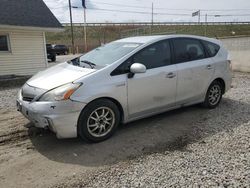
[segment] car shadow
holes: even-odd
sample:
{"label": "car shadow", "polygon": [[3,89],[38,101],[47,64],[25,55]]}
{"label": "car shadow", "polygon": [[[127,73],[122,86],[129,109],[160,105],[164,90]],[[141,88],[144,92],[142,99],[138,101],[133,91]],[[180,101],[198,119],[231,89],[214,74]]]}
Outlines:
{"label": "car shadow", "polygon": [[[250,106],[249,104],[226,98],[223,98],[221,104],[215,109],[210,110],[196,106],[187,107],[164,113],[148,118],[136,121],[135,122],[120,126],[115,135],[109,139],[103,142],[94,144],[87,143],[78,138],[74,139],[68,139],[60,140],[56,138],[55,134],[48,131],[44,131],[40,130],[39,134],[31,134],[35,130],[39,130],[34,127],[30,128],[30,139],[36,150],[49,159],[55,161],[63,163],[77,164],[87,166],[99,166],[111,164],[151,153],[178,150],[188,151],[186,149],[187,144],[195,142],[200,142],[206,137],[217,133],[221,131],[227,131],[241,125],[249,120],[240,116],[239,112],[249,113]],[[231,116],[235,116],[234,121],[233,122]]]}

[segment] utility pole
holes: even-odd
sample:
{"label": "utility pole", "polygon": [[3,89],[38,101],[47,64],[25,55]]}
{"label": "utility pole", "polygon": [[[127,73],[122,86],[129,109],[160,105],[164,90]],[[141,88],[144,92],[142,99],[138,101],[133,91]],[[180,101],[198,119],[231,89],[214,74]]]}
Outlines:
{"label": "utility pole", "polygon": [[207,14],[205,14],[205,36],[207,36]]}
{"label": "utility pole", "polygon": [[201,11],[199,9],[198,14],[198,23],[200,24]]}
{"label": "utility pole", "polygon": [[73,26],[72,19],[72,12],[71,7],[72,9],[71,4],[71,0],[69,0],[69,4],[70,18],[71,28],[71,32],[72,46],[72,53],[75,54],[75,51],[74,38]]}
{"label": "utility pole", "polygon": [[154,19],[154,4],[152,2],[152,20],[151,18],[152,25],[153,27]]}
{"label": "utility pole", "polygon": [[152,35],[152,31],[154,22],[154,5],[152,1],[152,9],[151,22],[151,33]]}
{"label": "utility pole", "polygon": [[86,7],[84,7],[84,39],[85,53],[86,53],[88,49],[87,44],[87,34],[86,21]]}

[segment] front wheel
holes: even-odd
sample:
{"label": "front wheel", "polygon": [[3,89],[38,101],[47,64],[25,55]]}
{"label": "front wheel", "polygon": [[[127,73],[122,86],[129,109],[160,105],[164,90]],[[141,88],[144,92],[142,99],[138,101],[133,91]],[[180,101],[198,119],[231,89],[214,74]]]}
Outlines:
{"label": "front wheel", "polygon": [[203,106],[207,107],[208,108],[214,108],[218,106],[221,100],[223,92],[223,88],[221,83],[217,81],[214,81],[209,87],[207,91],[205,101],[203,102]]}
{"label": "front wheel", "polygon": [[85,107],[80,116],[78,122],[78,133],[80,137],[88,141],[93,142],[100,142],[105,140],[112,136],[116,129],[120,121],[120,113],[118,107],[112,101],[105,99],[101,99],[90,103],[90,104]]}

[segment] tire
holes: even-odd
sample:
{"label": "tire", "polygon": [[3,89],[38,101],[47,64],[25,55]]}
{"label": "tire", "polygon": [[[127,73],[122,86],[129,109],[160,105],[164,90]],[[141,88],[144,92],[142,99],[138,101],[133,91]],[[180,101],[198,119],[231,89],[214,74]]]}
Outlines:
{"label": "tire", "polygon": [[217,107],[219,104],[222,98],[223,92],[223,87],[221,83],[217,81],[213,81],[209,87],[207,91],[205,101],[204,100],[203,105],[204,107],[212,109]]}
{"label": "tire", "polygon": [[65,50],[64,55],[68,55],[68,52],[66,51]]}
{"label": "tire", "polygon": [[120,122],[120,113],[118,108],[116,104],[111,101],[107,99],[101,99],[94,101],[87,105],[82,112],[78,120],[78,135],[83,139],[89,142],[94,142],[94,143],[103,141],[111,137],[114,133],[118,126]]}
{"label": "tire", "polygon": [[56,56],[53,56],[51,59],[52,62],[55,62],[56,60]]}

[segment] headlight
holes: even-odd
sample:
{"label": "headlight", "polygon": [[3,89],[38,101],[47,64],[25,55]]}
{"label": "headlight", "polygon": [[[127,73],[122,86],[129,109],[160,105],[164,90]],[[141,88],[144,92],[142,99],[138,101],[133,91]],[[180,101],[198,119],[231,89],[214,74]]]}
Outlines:
{"label": "headlight", "polygon": [[40,101],[58,101],[65,100],[69,99],[72,94],[81,86],[81,83],[68,83],[70,84],[63,85],[47,92],[40,97],[39,100]]}

